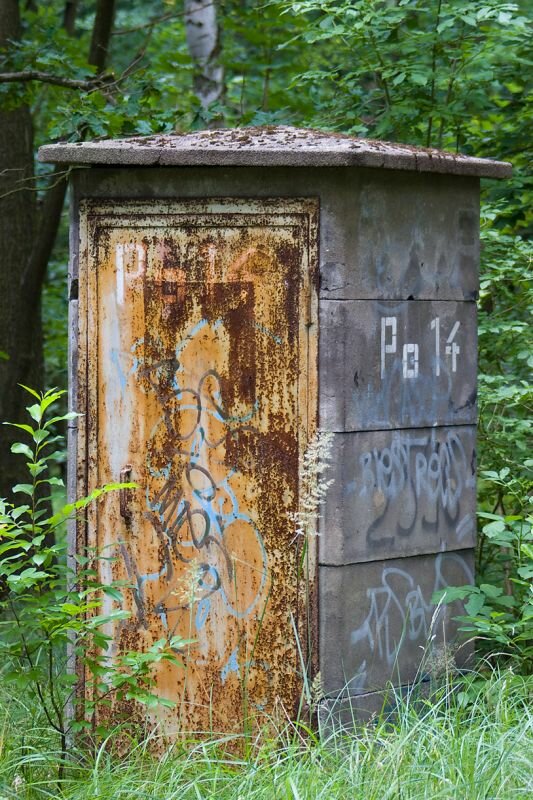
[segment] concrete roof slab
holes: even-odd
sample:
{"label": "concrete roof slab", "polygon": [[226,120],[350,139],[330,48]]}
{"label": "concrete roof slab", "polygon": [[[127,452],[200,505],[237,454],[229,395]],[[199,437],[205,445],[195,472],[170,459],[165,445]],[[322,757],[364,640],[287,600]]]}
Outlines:
{"label": "concrete roof slab", "polygon": [[498,178],[508,178],[513,170],[509,163],[478,158],[432,149],[358,138],[344,134],[284,126],[266,126],[268,127],[210,130],[184,134],[167,134],[73,143],[61,142],[41,147],[38,154],[39,161],[59,164],[113,166],[252,166],[323,167],[354,166]]}

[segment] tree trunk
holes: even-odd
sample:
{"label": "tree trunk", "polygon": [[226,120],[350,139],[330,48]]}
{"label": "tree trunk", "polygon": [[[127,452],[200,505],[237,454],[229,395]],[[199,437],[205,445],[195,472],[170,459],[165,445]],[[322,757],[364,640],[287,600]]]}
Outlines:
{"label": "tree trunk", "polygon": [[[21,383],[37,389],[43,389],[44,375],[41,315],[41,293],[61,216],[67,182],[53,177],[44,197],[38,215],[34,177],[33,144],[33,125],[29,108],[23,105],[13,110],[0,109],[0,421],[25,422],[25,409],[29,396],[17,385]],[[7,426],[0,426],[0,497],[9,497],[12,485],[28,480],[24,457],[9,454],[10,444],[19,439],[22,432]],[[88,60],[100,72],[105,68],[115,11],[114,0],[98,0],[95,21]],[[0,49],[20,37],[20,16],[18,0],[0,0]],[[66,0],[63,24],[70,31],[74,31],[76,0]]]}
{"label": "tree trunk", "polygon": [[224,92],[224,72],[219,60],[220,52],[220,31],[217,19],[217,12],[215,0],[185,0],[185,22],[188,48],[195,67],[195,71],[193,79],[193,87],[202,107],[206,109],[213,103],[222,99]]}
{"label": "tree trunk", "polygon": [[[29,397],[17,384],[41,387],[43,378],[42,335],[39,302],[34,302],[41,294],[28,274],[24,291],[21,285],[33,248],[37,225],[37,210],[35,186],[33,179],[33,129],[30,111],[26,104],[14,109],[0,109],[0,349],[8,357],[0,359],[0,421],[23,421],[24,409]],[[9,455],[10,444],[20,437],[21,432],[6,426],[0,426],[0,497],[9,497],[11,485],[28,480],[23,457]],[[20,35],[20,18],[17,0],[3,0],[0,4],[0,48],[8,46],[10,40],[16,40]]]}
{"label": "tree trunk", "polygon": [[64,9],[63,20],[63,26],[69,35],[72,36],[75,34],[75,23],[76,19],[77,11],[78,0],[66,0]]}
{"label": "tree trunk", "polygon": [[89,64],[96,66],[98,72],[102,72],[106,64],[107,60],[110,37],[114,22],[115,10],[115,0],[98,0],[96,12],[88,60]]}

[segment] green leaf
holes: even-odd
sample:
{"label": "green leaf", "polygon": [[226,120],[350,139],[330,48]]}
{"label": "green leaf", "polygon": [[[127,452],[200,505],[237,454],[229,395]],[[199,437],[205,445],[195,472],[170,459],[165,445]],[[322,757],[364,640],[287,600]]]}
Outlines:
{"label": "green leaf", "polygon": [[494,598],[498,597],[503,594],[503,589],[500,587],[494,586],[490,584],[481,584],[479,588],[481,592],[490,598]]}
{"label": "green leaf", "polygon": [[25,504],[25,505],[18,506],[12,510],[11,515],[13,520],[17,520],[26,513],[30,510],[30,506]]}
{"label": "green leaf", "polygon": [[22,388],[40,401],[41,401],[41,395],[35,390],[21,383],[17,384]]}
{"label": "green leaf", "polygon": [[530,565],[522,566],[518,568],[517,572],[520,577],[524,579],[524,581],[528,581],[533,579],[533,563]]}
{"label": "green leaf", "polygon": [[37,484],[40,485],[44,484],[57,486],[64,487],[64,482],[62,478],[53,476],[48,478],[37,481]]}
{"label": "green leaf", "polygon": [[162,707],[171,709],[175,707],[176,703],[173,701],[167,698],[161,697],[157,697],[157,701],[158,705],[162,706]]}
{"label": "green leaf", "polygon": [[18,574],[12,574],[7,577],[7,583],[15,592],[19,592],[25,589],[32,588],[40,584],[43,578],[48,578],[48,573],[37,570],[33,567],[29,567]]}
{"label": "green leaf", "polygon": [[26,409],[32,418],[38,423],[40,423],[42,418],[42,412],[40,404],[35,404],[26,408]]}
{"label": "green leaf", "polygon": [[73,614],[76,615],[82,612],[84,610],[81,606],[70,603],[64,603],[60,606],[62,611],[71,615]]}
{"label": "green leaf", "polygon": [[34,492],[34,488],[33,484],[25,483],[27,484],[17,484],[12,488],[13,493],[23,493],[32,496]]}
{"label": "green leaf", "polygon": [[44,396],[40,404],[41,410],[41,414],[43,414],[49,406],[55,402],[66,393],[64,390],[55,391],[57,390],[52,390]]}
{"label": "green leaf", "polygon": [[498,604],[508,608],[513,608],[517,607],[517,603],[516,599],[512,596],[508,595],[504,595],[496,598],[495,602]]}
{"label": "green leaf", "polygon": [[440,603],[447,604],[454,602],[457,600],[462,600],[473,592],[477,592],[476,588],[469,586],[465,586],[461,587],[447,587],[441,590],[436,591],[432,596],[431,602],[436,605]]}
{"label": "green leaf", "polygon": [[123,602],[123,596],[121,592],[116,588],[112,586],[103,586],[103,592],[108,596],[119,602]]}
{"label": "green leaf", "polygon": [[19,539],[14,540],[0,545],[0,556],[7,552],[14,551],[20,552],[21,549],[27,551],[31,547],[30,543]]}
{"label": "green leaf", "polygon": [[41,458],[39,461],[32,463],[27,464],[30,474],[35,478],[41,474],[47,469],[46,464]]}
{"label": "green leaf", "polygon": [[128,482],[130,483],[111,483],[99,488],[95,489],[87,496],[76,501],[76,502],[67,504],[56,514],[44,522],[52,528],[63,522],[74,514],[75,512],[83,509],[92,502],[108,492],[123,488],[139,488],[136,483]]}
{"label": "green leaf", "polygon": [[488,525],[483,526],[483,532],[487,537],[492,538],[499,536],[507,530],[504,520],[498,520],[487,524]]}
{"label": "green leaf", "polygon": [[76,412],[68,412],[63,415],[59,416],[55,416],[44,423],[43,428],[47,428],[57,423],[57,422],[68,421],[76,418],[80,416],[80,414]]}
{"label": "green leaf", "polygon": [[533,546],[526,542],[522,542],[520,545],[520,551],[522,555],[529,559],[533,562]]}
{"label": "green leaf", "polygon": [[131,612],[124,610],[119,609],[119,610],[112,611],[106,614],[96,616],[91,618],[89,621],[91,627],[98,627],[103,625],[107,623],[126,619],[130,618]]}
{"label": "green leaf", "polygon": [[11,445],[11,452],[15,454],[20,454],[24,455],[33,462],[34,457],[34,453],[27,444],[16,442]]}
{"label": "green leaf", "polygon": [[26,424],[11,423],[7,422],[3,422],[2,424],[17,428],[23,430],[31,435],[35,434],[34,433],[34,429],[30,426]]}
{"label": "green leaf", "polygon": [[475,617],[483,607],[485,603],[485,597],[480,594],[473,594],[468,600],[465,604],[465,608],[467,612],[471,617]]}

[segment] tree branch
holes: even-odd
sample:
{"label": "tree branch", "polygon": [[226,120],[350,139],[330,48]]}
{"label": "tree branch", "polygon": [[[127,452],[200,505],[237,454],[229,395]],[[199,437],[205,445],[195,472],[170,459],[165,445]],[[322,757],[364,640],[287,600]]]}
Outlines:
{"label": "tree branch", "polygon": [[26,70],[17,72],[0,73],[0,83],[7,83],[37,81],[72,89],[80,89],[86,91],[93,90],[103,83],[101,77],[88,79],[84,80],[72,79],[48,73],[38,70]]}
{"label": "tree branch", "polygon": [[120,28],[112,31],[112,36],[126,35],[153,27],[163,22],[180,17],[183,17],[186,13],[184,10],[179,12],[170,12],[161,16],[152,18],[146,22],[129,28]]}
{"label": "tree branch", "polygon": [[[37,309],[41,295],[41,289],[46,276],[48,262],[52,252],[59,224],[68,182],[68,173],[51,182],[44,197],[40,218],[39,227],[30,258],[21,277],[21,286],[31,306]],[[98,0],[96,15],[88,62],[97,67],[98,76],[90,80],[80,81],[60,78],[61,83],[53,82],[67,88],[75,88],[88,91],[101,88],[109,81],[109,77],[102,74],[107,58],[109,42],[114,22],[115,0]],[[84,138],[85,129],[82,129],[80,138]],[[47,73],[40,73],[50,77]]]}
{"label": "tree branch", "polygon": [[[157,17],[154,17],[141,24],[127,28],[119,28],[112,31],[111,35],[114,36],[125,35],[143,30],[147,28],[152,28],[163,22],[185,16],[190,13],[187,9],[175,12],[170,12]],[[197,10],[206,9],[212,5],[213,0],[206,0],[205,5],[197,6]]]}
{"label": "tree branch", "polygon": [[[21,178],[17,180],[12,188],[5,192],[0,194],[0,200],[11,195],[21,191],[38,193],[50,186],[54,183],[53,178],[61,179],[62,176],[66,176],[70,170],[70,167],[66,169],[50,172],[45,175],[33,175]],[[0,170],[0,178],[11,172],[24,172],[21,168],[6,169]],[[46,178],[46,186],[42,187],[40,184],[43,178]]]}

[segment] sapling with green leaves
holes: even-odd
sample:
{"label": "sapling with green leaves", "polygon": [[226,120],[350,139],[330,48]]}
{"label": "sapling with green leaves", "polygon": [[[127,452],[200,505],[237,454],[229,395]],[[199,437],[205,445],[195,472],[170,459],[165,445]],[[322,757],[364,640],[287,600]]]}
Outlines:
{"label": "sapling with green leaves", "polygon": [[[51,512],[51,490],[63,481],[50,472],[63,454],[58,448],[63,438],[54,434],[54,425],[77,416],[72,412],[55,416],[51,410],[65,392],[52,390],[43,393],[24,387],[36,402],[26,408],[31,422],[16,425],[25,439],[12,445],[11,452],[26,459],[28,482],[13,486],[13,493],[25,497],[20,506],[0,498],[0,583],[3,588],[0,604],[0,659],[3,682],[11,684],[37,707],[60,738],[62,753],[66,752],[69,735],[84,730],[92,731],[91,718],[98,706],[108,706],[121,701],[135,701],[149,707],[174,704],[155,693],[154,666],[163,659],[179,663],[178,653],[187,643],[177,636],[159,640],[143,653],[132,651],[109,658],[110,637],[103,627],[129,617],[130,613],[122,608],[122,591],[126,584],[117,580],[107,586],[98,580],[97,560],[114,556],[95,552],[76,553],[73,568],[68,560],[64,523],[109,492],[122,488],[136,488],[134,483],[108,484],[94,490],[87,496],[65,505],[56,513]],[[74,668],[76,662],[93,686],[87,697],[82,698],[77,690],[78,677]],[[99,612],[106,594],[113,602],[112,610],[104,614]],[[80,700],[84,707],[73,714],[67,711]],[[97,736],[105,733],[104,726],[96,729]]]}

